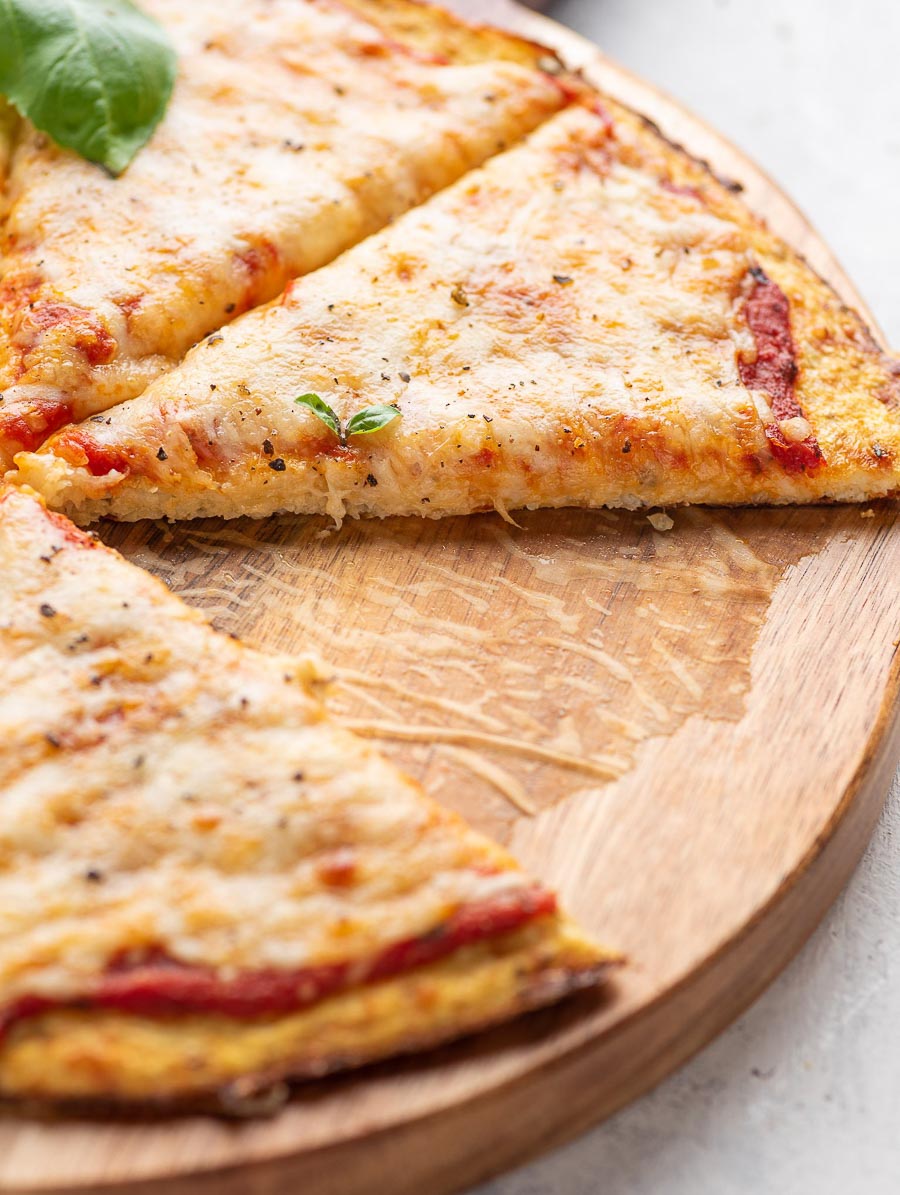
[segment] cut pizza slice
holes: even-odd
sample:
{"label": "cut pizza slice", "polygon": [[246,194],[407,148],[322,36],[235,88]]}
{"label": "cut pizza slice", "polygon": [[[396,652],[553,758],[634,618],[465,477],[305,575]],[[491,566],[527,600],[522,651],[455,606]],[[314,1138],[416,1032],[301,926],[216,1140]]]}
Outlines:
{"label": "cut pizza slice", "polygon": [[9,137],[9,109],[0,105],[0,175],[8,165],[0,259],[0,462],[5,467],[15,451],[35,447],[54,429],[137,394],[200,338],[252,306],[277,296],[290,278],[315,268],[518,138],[566,102],[566,88],[550,74],[557,66],[548,52],[511,36],[477,28],[411,0],[153,0],[143,6],[166,26],[178,51],[179,78],[165,119],[122,176],[117,178],[52,143],[24,120]]}
{"label": "cut pizza slice", "polygon": [[[277,511],[436,516],[521,507],[858,500],[893,494],[900,488],[900,365],[881,352],[861,322],[796,254],[769,232],[724,185],[639,118],[609,101],[568,108],[512,149],[327,267],[291,285],[281,300],[250,314],[194,350],[181,365],[128,404],[52,438],[40,453],[17,457],[21,476],[76,519],[261,515]],[[396,408],[353,420],[368,407]]]}
{"label": "cut pizza slice", "polygon": [[243,1093],[282,1077],[314,1076],[451,1039],[598,982],[611,960],[559,912],[551,891],[526,877],[507,854],[430,800],[377,752],[329,720],[312,692],[312,664],[265,656],[215,632],[157,581],[47,509],[27,490],[5,490],[0,497],[1,648],[5,682],[0,711],[0,1097],[168,1102],[219,1092]]}

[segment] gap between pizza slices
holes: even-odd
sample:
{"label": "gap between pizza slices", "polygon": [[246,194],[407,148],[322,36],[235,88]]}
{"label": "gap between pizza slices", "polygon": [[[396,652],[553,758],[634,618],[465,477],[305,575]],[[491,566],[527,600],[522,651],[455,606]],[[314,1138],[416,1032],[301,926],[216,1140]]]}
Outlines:
{"label": "gap between pizza slices", "polygon": [[220,1092],[245,1094],[278,1078],[314,1076],[460,1036],[599,981],[612,960],[558,912],[553,894],[524,875],[508,855],[439,806],[370,747],[332,722],[313,695],[310,662],[262,655],[213,630],[158,582],[61,518],[25,489],[0,492],[1,652],[6,683],[0,701],[0,1097],[166,1102]]}
{"label": "gap between pizza slices", "polygon": [[290,278],[314,269],[532,129],[567,99],[552,54],[511,35],[473,28],[445,13],[405,0],[143,0],[143,6],[167,27],[179,56],[179,78],[167,114],[150,142],[119,179],[55,145],[25,121],[16,124],[0,99],[0,179],[7,178],[0,204],[0,465],[6,468],[15,451],[36,447],[52,430],[137,394],[203,336],[248,308],[277,296]]}
{"label": "gap between pizza slices", "polygon": [[[322,269],[290,285],[280,300],[249,314],[202,343],[141,396],[95,420],[57,433],[38,453],[18,456],[19,476],[78,521],[117,518],[265,515],[276,511],[325,512],[333,515],[455,514],[536,506],[841,501],[888,496],[900,490],[900,365],[881,352],[857,315],[710,172],[664,140],[654,127],[612,101],[588,96],[550,119],[525,140]],[[340,438],[296,397],[311,391],[335,410],[343,424],[363,406],[395,403],[401,415],[377,432]]]}

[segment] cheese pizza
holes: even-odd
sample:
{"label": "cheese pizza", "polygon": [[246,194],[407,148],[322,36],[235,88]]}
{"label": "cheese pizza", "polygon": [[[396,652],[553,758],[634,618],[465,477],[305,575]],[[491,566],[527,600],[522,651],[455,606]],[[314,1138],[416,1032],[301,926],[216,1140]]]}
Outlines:
{"label": "cheese pizza", "polygon": [[567,101],[552,55],[514,37],[478,29],[410,0],[205,0],[144,0],[144,7],[165,25],[178,51],[179,77],[167,114],[151,140],[119,178],[59,147],[0,103],[0,175],[8,175],[0,209],[0,462],[5,468],[15,451],[36,447],[52,430],[137,394],[199,339],[250,307],[277,296],[289,278],[316,268],[527,132]]}
{"label": "cheese pizza", "polygon": [[167,1102],[220,1093],[227,1099],[287,1076],[313,1076],[460,1036],[599,981],[611,959],[560,913],[550,891],[526,877],[506,854],[428,798],[377,752],[331,722],[314,696],[315,667],[307,661],[264,656],[214,631],[154,579],[44,507],[25,489],[0,495],[0,651],[5,679],[0,721],[0,1097]]}
{"label": "cheese pizza", "polygon": [[106,416],[60,432],[37,453],[17,457],[20,476],[75,519],[263,515],[276,511],[325,512],[331,515],[449,515],[537,506],[854,501],[895,494],[900,488],[900,366],[879,349],[860,320],[808,266],[749,212],[735,194],[643,120],[611,101],[593,98],[557,114],[519,146],[495,159],[327,267],[290,285],[281,299],[242,318],[192,351],[182,365]]}

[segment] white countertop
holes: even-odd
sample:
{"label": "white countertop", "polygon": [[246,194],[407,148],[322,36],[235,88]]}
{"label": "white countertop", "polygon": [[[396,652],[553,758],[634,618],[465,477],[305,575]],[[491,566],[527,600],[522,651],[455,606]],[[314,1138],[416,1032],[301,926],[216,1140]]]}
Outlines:
{"label": "white countertop", "polygon": [[[875,838],[845,893],[800,956],[749,1012],[694,1060],[648,1095],[573,1144],[478,1190],[481,1195],[896,1195],[900,1186],[900,775]],[[754,157],[806,211],[866,297],[890,341],[900,349],[900,7],[890,0],[698,0],[557,0],[549,14],[589,36],[614,57],[686,104]]]}

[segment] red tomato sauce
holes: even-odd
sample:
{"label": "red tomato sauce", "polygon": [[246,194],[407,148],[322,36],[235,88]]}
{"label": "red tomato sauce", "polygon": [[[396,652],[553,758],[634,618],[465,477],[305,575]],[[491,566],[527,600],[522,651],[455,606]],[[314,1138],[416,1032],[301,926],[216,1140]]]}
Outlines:
{"label": "red tomato sauce", "polygon": [[535,919],[555,912],[556,896],[537,886],[466,905],[427,934],[397,942],[368,959],[321,964],[293,970],[270,968],[244,972],[225,978],[214,969],[183,964],[159,950],[137,959],[114,960],[89,993],[63,1001],[38,995],[21,997],[0,1014],[0,1037],[20,1020],[62,1007],[111,1009],[139,1016],[158,1017],[192,1013],[207,1013],[239,1018],[288,1013],[309,1007],[341,990],[383,980],[426,966],[450,955],[461,947],[510,932]]}
{"label": "red tomato sauce", "polygon": [[[755,284],[744,308],[744,314],[756,345],[757,355],[755,361],[740,361],[740,378],[747,388],[766,392],[776,421],[804,416],[794,390],[798,370],[790,320],[790,304],[784,292],[759,268],[752,270]],[[799,442],[789,441],[776,422],[765,426],[765,432],[773,455],[788,472],[801,472],[814,469],[822,463],[823,456],[816,438],[812,435]]]}

